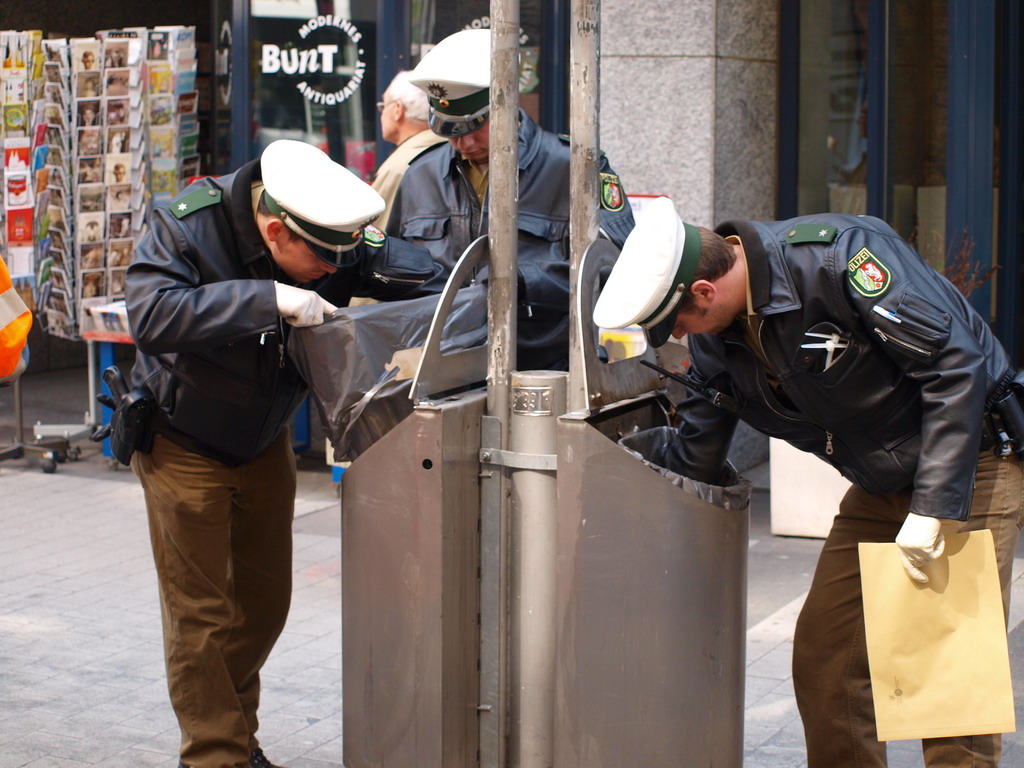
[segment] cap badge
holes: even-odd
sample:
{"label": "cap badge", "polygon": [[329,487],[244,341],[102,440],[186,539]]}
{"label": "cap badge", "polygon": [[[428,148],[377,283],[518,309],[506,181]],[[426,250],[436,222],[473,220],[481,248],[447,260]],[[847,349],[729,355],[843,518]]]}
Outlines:
{"label": "cap badge", "polygon": [[427,90],[430,95],[438,99],[444,99],[447,95],[447,90],[441,85],[437,83],[432,83],[427,85]]}

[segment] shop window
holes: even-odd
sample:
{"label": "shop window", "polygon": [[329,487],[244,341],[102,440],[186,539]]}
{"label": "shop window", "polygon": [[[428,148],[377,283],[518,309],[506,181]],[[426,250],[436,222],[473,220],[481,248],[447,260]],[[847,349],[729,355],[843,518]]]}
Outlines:
{"label": "shop window", "polygon": [[[423,0],[413,4],[412,23],[412,54],[413,66],[436,43],[448,36],[463,29],[490,27],[490,0]],[[520,107],[536,121],[540,122],[540,67],[543,21],[541,0],[523,0],[520,4]]]}
{"label": "shop window", "polygon": [[866,2],[802,0],[800,8],[799,142],[797,206],[798,215],[828,211],[856,214],[867,213],[867,52],[868,38]]}
{"label": "shop window", "polygon": [[271,141],[284,138],[301,140],[319,147],[364,179],[369,181],[375,166],[374,140],[376,127],[374,76],[376,29],[376,3],[339,0],[251,0],[253,156],[258,156]]}

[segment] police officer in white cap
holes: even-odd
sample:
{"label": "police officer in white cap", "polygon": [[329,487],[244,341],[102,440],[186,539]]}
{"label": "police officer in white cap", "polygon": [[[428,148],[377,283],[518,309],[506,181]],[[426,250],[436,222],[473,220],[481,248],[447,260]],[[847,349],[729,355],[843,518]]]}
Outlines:
{"label": "police officer in white cap", "polygon": [[[594,323],[607,329],[639,324],[655,346],[686,334],[691,355],[690,396],[679,405],[680,432],[662,455],[667,468],[711,484],[719,480],[737,419],[825,460],[854,484],[841,502],[795,631],[793,668],[794,685],[807,743],[808,768],[848,768],[885,765],[885,745],[877,739],[864,633],[858,543],[895,541],[907,577],[926,584],[949,533],[986,528],[992,530],[1007,611],[1013,559],[1022,521],[1024,429],[1014,429],[1024,379],[1011,368],[1006,352],[962,294],[928,264],[889,226],[876,218],[825,214],[778,222],[729,221],[712,232],[682,223],[668,198],[660,198],[645,212],[625,244],[594,309]],[[923,740],[927,768],[998,766],[998,734]]]}
{"label": "police officer in white cap", "polygon": [[[412,161],[398,188],[387,229],[391,235],[422,244],[448,272],[473,240],[487,232],[490,215],[488,192],[490,89],[490,30],[464,30],[447,37],[430,50],[412,72],[409,80],[427,93],[430,106],[429,126],[449,141],[428,150]],[[570,151],[567,138],[542,130],[522,109],[519,114],[518,285],[519,290],[517,366],[520,370],[567,368],[568,340],[568,244]],[[601,187],[599,214],[602,234],[620,246],[633,225],[632,213],[617,175],[602,155],[599,164]]]}
{"label": "police officer in white cap", "polygon": [[197,181],[167,206],[154,210],[151,229],[140,242],[126,276],[128,316],[137,354],[131,377],[141,402],[151,402],[150,435],[139,429],[127,449],[137,449],[130,461],[144,488],[161,597],[169,693],[182,731],[180,764],[199,768],[270,767],[256,737],[260,670],[286,621],[291,591],[291,538],[296,472],[288,425],[305,393],[305,384],[284,349],[291,326],[316,325],[355,294],[389,301],[434,290],[425,284],[438,271],[426,250],[388,238],[367,224],[382,211],[383,201],[374,190],[316,148],[300,142],[279,140],[233,174]]}

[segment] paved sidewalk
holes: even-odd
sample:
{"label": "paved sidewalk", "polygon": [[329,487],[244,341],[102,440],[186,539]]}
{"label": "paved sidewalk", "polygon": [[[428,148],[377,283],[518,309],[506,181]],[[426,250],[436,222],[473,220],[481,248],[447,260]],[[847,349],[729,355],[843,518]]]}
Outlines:
{"label": "paved sidewalk", "polygon": [[[106,768],[175,768],[178,730],[167,699],[162,658],[158,601],[141,489],[129,469],[112,470],[95,445],[84,442],[80,460],[59,464],[56,474],[41,473],[37,456],[0,463],[0,768],[55,768],[91,766]],[[340,581],[340,505],[328,472],[315,460],[303,460],[297,506],[293,605],[286,629],[265,668],[260,737],[269,757],[293,768],[336,768],[342,765]],[[793,624],[811,578],[821,541],[771,536],[769,531],[767,473],[763,466],[747,473],[755,482],[750,539],[745,737],[745,768],[802,768],[806,762],[789,672]],[[1011,648],[1018,712],[1024,708],[1024,578],[1024,560],[1017,560]],[[889,747],[891,768],[919,768],[923,765],[916,742],[896,742]],[[1005,738],[1004,768],[1024,765],[1024,739],[1016,733]]]}

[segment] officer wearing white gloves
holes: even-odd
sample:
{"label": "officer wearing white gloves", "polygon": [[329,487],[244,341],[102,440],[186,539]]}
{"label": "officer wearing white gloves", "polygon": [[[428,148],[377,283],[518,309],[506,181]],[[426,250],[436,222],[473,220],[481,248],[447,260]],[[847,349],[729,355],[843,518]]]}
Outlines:
{"label": "officer wearing white gloves", "polygon": [[150,232],[140,241],[125,281],[130,330],[138,349],[131,382],[150,403],[152,441],[140,439],[130,463],[144,487],[161,599],[168,687],[181,730],[180,765],[201,768],[237,767],[272,768],[257,740],[260,670],[286,621],[291,591],[291,539],[296,467],[288,426],[307,387],[285,350],[293,326],[317,325],[356,294],[389,301],[434,292],[427,281],[439,272],[425,249],[389,238],[367,224],[383,211],[384,202],[373,189],[315,147],[296,141],[278,141],[233,174],[197,181],[168,206],[154,211]]}
{"label": "officer wearing white gloves", "polygon": [[[822,458],[854,483],[842,502],[823,550],[794,635],[793,677],[806,738],[808,768],[884,768],[886,747],[877,740],[865,640],[858,553],[858,542],[895,542],[908,578],[927,586],[931,564],[943,555],[947,535],[963,530],[992,529],[1006,608],[1024,501],[1020,453],[1024,447],[1018,398],[1022,386],[1001,345],[963,296],[881,220],[824,213],[781,222],[729,221],[711,231],[683,223],[667,197],[652,202],[627,240],[595,307],[594,324],[608,329],[640,324],[653,346],[686,335],[691,355],[689,396],[679,405],[679,438],[666,450],[667,469],[712,484],[720,478],[737,420]],[[927,768],[994,768],[1000,758],[999,734],[924,740]]]}

